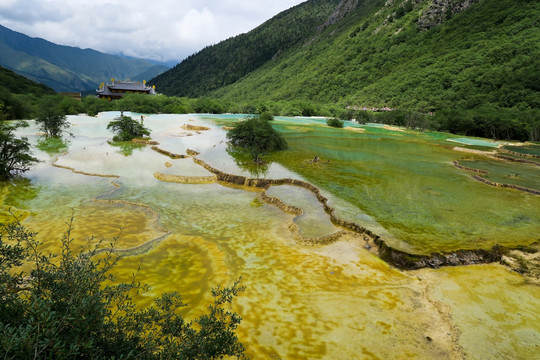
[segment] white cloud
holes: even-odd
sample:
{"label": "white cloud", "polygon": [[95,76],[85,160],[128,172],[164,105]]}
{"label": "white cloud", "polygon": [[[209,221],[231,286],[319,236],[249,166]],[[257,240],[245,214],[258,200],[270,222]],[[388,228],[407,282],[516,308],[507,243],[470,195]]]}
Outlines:
{"label": "white cloud", "polygon": [[4,0],[0,0],[0,24],[33,37],[40,37],[58,44],[90,48],[109,53],[123,53],[127,55],[165,61],[179,61],[196,51],[230,37],[250,30],[282,11],[302,2],[304,0],[181,0],[124,0]]}

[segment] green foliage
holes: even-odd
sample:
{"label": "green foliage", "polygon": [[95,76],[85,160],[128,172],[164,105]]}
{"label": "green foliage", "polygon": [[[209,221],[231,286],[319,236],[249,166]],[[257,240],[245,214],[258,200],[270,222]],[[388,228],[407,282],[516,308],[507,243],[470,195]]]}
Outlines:
{"label": "green foliage", "polygon": [[39,161],[31,155],[30,146],[27,137],[17,138],[14,133],[17,128],[29,126],[26,122],[10,123],[4,121],[0,121],[0,179],[7,179],[23,172],[29,170],[30,166]]}
{"label": "green foliage", "polygon": [[[0,229],[0,341],[0,350],[4,358],[16,359],[217,359],[226,356],[244,358],[244,347],[234,333],[242,318],[225,308],[242,289],[237,280],[230,289],[218,287],[212,290],[214,301],[208,308],[208,312],[188,323],[178,314],[178,310],[186,306],[177,293],[165,294],[155,299],[152,306],[140,310],[136,308],[133,297],[148,289],[139,284],[134,277],[131,283],[114,285],[111,272],[118,260],[110,250],[99,255],[98,247],[85,246],[84,253],[74,254],[72,249],[71,224],[61,240],[61,252],[45,256],[40,249],[40,243],[35,240],[35,235],[16,222]],[[20,271],[21,264],[30,270]]]}
{"label": "green foliage", "polygon": [[140,138],[150,135],[150,130],[144,127],[142,123],[135,120],[128,116],[121,115],[121,116],[116,118],[107,125],[107,129],[112,131],[115,135],[113,138],[114,141],[130,141],[135,138]]}
{"label": "green foliage", "polygon": [[44,96],[39,104],[38,114],[35,120],[42,131],[46,133],[48,137],[60,137],[63,130],[69,127],[70,125],[66,118],[65,113],[59,106],[58,99],[56,96]]}
{"label": "green foliage", "polygon": [[327,125],[333,127],[339,128],[343,128],[344,124],[344,121],[340,120],[336,118],[331,118],[327,119]]}
{"label": "green foliage", "polygon": [[33,117],[34,108],[37,108],[37,103],[42,95],[50,95],[55,94],[53,90],[44,85],[36,83],[7,69],[0,66],[0,120],[11,120],[29,118]]}
{"label": "green foliage", "polygon": [[272,151],[287,149],[287,143],[279,132],[272,128],[272,125],[268,121],[260,119],[257,115],[240,122],[231,130],[227,134],[227,138],[232,146],[247,149],[255,162],[261,162],[260,158],[265,152]]}
{"label": "green foliage", "polygon": [[209,113],[216,114],[223,113],[224,110],[222,106],[217,102],[207,98],[198,98],[193,105],[193,110],[197,113]]}
{"label": "green foliage", "polygon": [[0,87],[14,94],[24,94],[28,95],[31,94],[39,96],[42,95],[51,95],[55,94],[54,90],[50,88],[45,85],[35,82],[23,76],[19,75],[12,71],[4,67],[0,66]]}
{"label": "green foliage", "polygon": [[264,111],[259,114],[259,116],[260,120],[267,121],[272,121],[275,119],[269,111]]}

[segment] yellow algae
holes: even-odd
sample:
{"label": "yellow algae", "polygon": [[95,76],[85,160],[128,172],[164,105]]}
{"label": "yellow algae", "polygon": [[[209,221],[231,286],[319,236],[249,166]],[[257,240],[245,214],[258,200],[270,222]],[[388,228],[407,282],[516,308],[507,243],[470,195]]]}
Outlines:
{"label": "yellow algae", "polygon": [[203,313],[210,301],[210,288],[216,285],[230,284],[232,278],[228,276],[224,253],[215,245],[200,237],[172,235],[160,243],[151,251],[143,255],[123,257],[119,260],[118,265],[115,269],[115,282],[130,282],[135,270],[140,266],[140,270],[137,275],[136,280],[151,287],[150,291],[137,297],[137,305],[141,307],[149,306],[154,298],[165,292],[178,292],[189,306],[185,311],[192,318]]}
{"label": "yellow algae", "polygon": [[189,157],[188,155],[172,153],[166,150],[162,149],[157,146],[152,146],[151,149],[159,153],[167,156],[171,158],[172,159],[180,159]]}
{"label": "yellow algae", "polygon": [[213,183],[217,181],[217,177],[215,175],[209,176],[188,176],[168,174],[164,174],[159,172],[155,172],[154,175],[155,178],[161,181],[168,182],[176,183],[191,184],[206,184]]}
{"label": "yellow algae", "polygon": [[[496,153],[496,151],[495,150],[491,151],[486,151],[474,149],[466,148],[457,146],[453,148],[453,150],[461,152],[469,153],[473,154],[486,155],[491,155]],[[450,138],[448,141],[452,141]]]}
{"label": "yellow algae", "polygon": [[[104,239],[102,247],[109,247],[114,237],[119,236],[116,247],[120,249],[130,248],[140,245],[145,242],[163,235],[163,232],[155,228],[153,224],[155,220],[145,209],[127,205],[93,204],[85,204],[84,210],[80,209],[75,210],[73,228],[71,235],[74,240],[73,244],[73,251],[77,252],[91,240],[89,245],[95,245]],[[30,230],[38,232],[36,239],[43,242],[42,250],[47,253],[56,251],[60,246],[60,240],[62,235],[68,228],[66,223],[70,217],[63,213],[40,213],[32,215],[31,221],[23,222]]]}
{"label": "yellow algae", "polygon": [[132,143],[147,145],[159,145],[159,142],[151,140],[152,139],[140,139],[136,138],[131,140]]}
{"label": "yellow algae", "polygon": [[185,124],[179,127],[183,128],[182,129],[190,131],[206,131],[210,130],[210,128],[203,126],[198,126],[189,124]]}
{"label": "yellow algae", "polygon": [[[426,335],[438,331],[452,331],[440,319],[427,301],[421,302],[419,292],[411,290],[408,286],[418,286],[412,280],[389,268],[384,272],[349,262],[344,265],[322,254],[310,253],[303,249],[285,249],[278,247],[280,264],[274,262],[274,269],[265,278],[261,273],[253,280],[253,275],[247,274],[243,278],[247,286],[246,295],[239,298],[244,318],[241,334],[250,346],[250,352],[256,358],[263,358],[265,354],[278,353],[282,358],[314,359],[356,358],[362,346],[368,341],[373,352],[384,358],[455,358],[451,336],[437,344],[427,344]],[[361,249],[357,249],[358,258],[370,262],[372,255]],[[280,279],[275,272],[281,268],[290,268],[291,274]],[[416,354],[409,357],[398,354]]]}
{"label": "yellow algae", "polygon": [[360,133],[364,133],[366,129],[362,128],[348,126],[343,129],[347,130],[352,131]]}
{"label": "yellow algae", "polygon": [[500,358],[531,359],[537,356],[540,345],[540,320],[538,310],[538,300],[540,296],[540,287],[533,285],[528,285],[521,276],[506,269],[500,265],[493,264],[441,269],[434,271],[421,270],[422,276],[429,277],[435,282],[432,287],[433,297],[447,306],[451,309],[452,320],[461,333],[459,341],[464,350],[467,359],[492,359]]}
{"label": "yellow algae", "polygon": [[406,131],[403,128],[397,127],[396,126],[384,125],[383,128],[387,130],[396,131]]}

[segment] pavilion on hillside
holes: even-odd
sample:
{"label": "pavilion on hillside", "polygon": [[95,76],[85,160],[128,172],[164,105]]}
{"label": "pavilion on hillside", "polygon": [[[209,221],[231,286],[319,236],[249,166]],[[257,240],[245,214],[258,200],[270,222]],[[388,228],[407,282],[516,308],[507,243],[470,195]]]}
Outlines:
{"label": "pavilion on hillside", "polygon": [[150,95],[156,95],[155,86],[147,86],[145,81],[141,82],[120,81],[116,81],[113,79],[111,79],[111,84],[102,83],[97,91],[97,97],[106,99],[110,101],[113,100],[122,98],[125,94],[132,93],[136,93]]}

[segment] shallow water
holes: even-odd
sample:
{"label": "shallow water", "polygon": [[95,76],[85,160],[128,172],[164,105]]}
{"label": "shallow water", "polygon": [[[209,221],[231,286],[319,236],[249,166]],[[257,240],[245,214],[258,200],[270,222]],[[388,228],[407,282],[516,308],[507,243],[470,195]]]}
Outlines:
{"label": "shallow water", "polygon": [[[293,132],[287,122],[281,122],[290,148],[287,152],[276,153],[271,158],[304,177],[314,184],[351,203],[381,224],[391,234],[386,238],[396,247],[419,253],[465,248],[488,248],[496,244],[512,246],[521,243],[530,243],[536,240],[540,221],[540,198],[513,190],[496,188],[478,182],[468,173],[454,167],[451,161],[474,156],[452,150],[454,146],[439,134],[390,131],[377,128],[366,128],[366,133],[356,133],[341,129],[330,129],[320,126],[300,126],[303,131]],[[527,167],[527,186],[534,188],[538,187],[538,167],[499,162],[489,175],[497,179],[513,172],[525,173]],[[306,161],[318,155],[322,162],[311,164]]]}
{"label": "shallow water", "polygon": [[[267,193],[304,210],[303,216],[290,215],[261,201],[260,192],[216,183],[198,185],[161,182],[154,177],[155,172],[189,176],[205,176],[209,173],[188,159],[173,160],[144,146],[108,143],[112,136],[105,127],[119,113],[106,113],[94,118],[84,116],[68,117],[72,124],[68,147],[56,153],[36,150],[34,154],[44,161],[27,173],[29,181],[2,186],[3,220],[8,219],[7,208],[22,216],[27,227],[38,232],[46,251],[54,251],[70,217],[74,214],[74,246],[79,247],[105,239],[106,245],[119,235],[115,248],[129,250],[114,269],[118,281],[128,281],[141,264],[138,280],[151,286],[151,292],[136,298],[139,306],[149,305],[153,297],[165,291],[178,291],[191,306],[183,311],[188,320],[204,311],[210,300],[210,287],[229,284],[240,276],[247,290],[238,297],[233,309],[244,318],[238,332],[252,358],[315,359],[375,358],[426,359],[489,358],[496,351],[509,355],[519,343],[524,358],[539,346],[538,287],[519,283],[520,277],[497,266],[483,266],[408,273],[395,270],[363,249],[364,242],[352,233],[333,245],[308,247],[297,244],[287,224],[293,220],[305,236],[321,236],[337,231],[311,192],[291,186],[274,186]],[[320,187],[339,216],[360,223],[402,248],[425,252],[466,247],[487,247],[494,243],[527,244],[538,238],[539,198],[514,191],[492,188],[472,180],[469,173],[455,168],[451,162],[464,156],[446,142],[447,135],[434,133],[418,134],[368,127],[365,134],[323,127],[324,120],[277,118],[276,127],[285,132],[290,149],[270,156],[274,161],[262,175],[269,178],[302,178]],[[199,157],[220,170],[251,177],[251,171],[227,154],[223,126],[238,116],[150,115],[144,120],[160,148],[183,155],[188,148],[201,152]],[[470,340],[479,324],[469,320],[468,311],[488,313],[489,320],[475,341]],[[57,164],[87,173],[118,175],[119,179],[90,176],[51,166],[58,157]],[[209,131],[189,132],[179,127],[185,123],[210,127]],[[526,321],[516,322],[504,318],[504,312],[521,313]],[[40,141],[33,126],[23,130],[33,143]],[[510,332],[512,340],[495,342],[485,347],[485,339],[501,339]],[[317,163],[308,163],[316,154],[322,159]]]}

